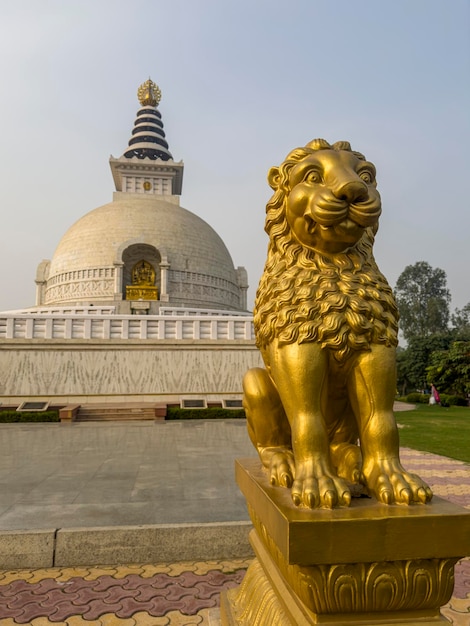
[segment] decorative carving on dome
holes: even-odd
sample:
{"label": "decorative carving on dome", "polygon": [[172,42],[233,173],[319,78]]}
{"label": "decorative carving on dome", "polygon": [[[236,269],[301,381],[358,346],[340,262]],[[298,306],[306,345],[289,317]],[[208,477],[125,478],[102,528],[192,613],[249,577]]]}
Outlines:
{"label": "decorative carving on dome", "polygon": [[47,288],[45,300],[46,304],[50,303],[65,302],[71,300],[90,298],[108,298],[113,296],[114,292],[114,281],[111,279],[101,279],[97,280],[89,280],[70,282],[51,286]]}
{"label": "decorative carving on dome", "polygon": [[139,86],[137,93],[139,101],[142,106],[151,106],[156,107],[161,99],[161,91],[157,85],[150,78]]}
{"label": "decorative carving on dome", "polygon": [[48,288],[53,285],[60,284],[83,281],[92,278],[96,279],[103,278],[114,278],[114,267],[106,267],[104,268],[90,268],[82,270],[78,270],[63,272],[61,274],[57,274],[49,278],[47,282]]}
{"label": "decorative carving on dome", "polygon": [[225,306],[234,310],[240,308],[240,299],[239,292],[233,284],[221,278],[181,271],[170,271],[169,291],[170,297],[172,302],[183,302],[187,306],[201,306],[221,308],[221,302]]}

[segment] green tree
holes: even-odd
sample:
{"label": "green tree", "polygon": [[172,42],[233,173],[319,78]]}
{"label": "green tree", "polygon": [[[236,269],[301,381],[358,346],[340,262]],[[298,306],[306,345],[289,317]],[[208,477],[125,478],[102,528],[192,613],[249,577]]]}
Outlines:
{"label": "green tree", "polygon": [[461,309],[456,308],[454,312],[451,317],[453,331],[457,337],[461,337],[470,339],[470,302]]}
{"label": "green tree", "polygon": [[452,340],[450,334],[440,334],[422,338],[416,336],[411,338],[406,349],[399,349],[397,352],[397,384],[401,395],[405,395],[411,391],[422,390],[427,387],[428,379],[428,369],[431,359],[433,353],[447,351]]}
{"label": "green tree", "polygon": [[428,383],[434,383],[441,393],[446,393],[455,395],[466,396],[470,391],[470,341],[454,341],[447,350],[439,350],[432,353],[430,360],[430,364],[427,369],[428,373]]}
{"label": "green tree", "polygon": [[440,268],[433,269],[427,262],[421,261],[406,267],[399,277],[395,289],[395,295],[400,315],[400,327],[407,342],[416,337],[426,338],[436,334],[448,332],[450,293],[447,287],[446,273]]}

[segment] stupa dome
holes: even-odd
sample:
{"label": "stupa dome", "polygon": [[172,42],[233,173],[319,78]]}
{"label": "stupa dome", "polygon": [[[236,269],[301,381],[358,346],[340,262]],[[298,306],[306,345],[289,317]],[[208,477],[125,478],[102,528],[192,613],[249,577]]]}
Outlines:
{"label": "stupa dome", "polygon": [[131,312],[131,303],[137,300],[152,302],[152,311],[159,304],[211,309],[246,310],[247,276],[244,268],[236,268],[222,239],[205,221],[179,205],[183,173],[183,163],[174,161],[168,149],[160,114],[156,109],[160,96],[159,88],[150,79],[138,89],[141,105],[129,146],[119,159],[111,157],[110,162],[116,188],[112,202],[91,211],[78,220],[63,236],[50,263],[42,262],[37,269],[38,305],[43,306],[67,304],[115,304],[119,313]]}

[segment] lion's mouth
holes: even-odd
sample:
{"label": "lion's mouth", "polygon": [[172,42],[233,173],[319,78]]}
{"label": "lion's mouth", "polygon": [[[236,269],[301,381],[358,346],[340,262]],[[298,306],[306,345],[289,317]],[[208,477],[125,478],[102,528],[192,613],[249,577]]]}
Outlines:
{"label": "lion's mouth", "polygon": [[349,218],[347,218],[333,224],[327,225],[322,224],[313,222],[309,227],[309,231],[312,235],[314,231],[317,228],[324,232],[333,231],[338,235],[353,235],[362,234],[362,233],[366,227],[360,224]]}
{"label": "lion's mouth", "polygon": [[307,219],[307,228],[310,239],[310,246],[324,252],[340,252],[359,241],[367,227],[360,224],[348,217],[336,223],[327,225],[316,222],[312,219]]}
{"label": "lion's mouth", "polygon": [[363,231],[366,227],[347,217],[346,219],[332,226],[332,227],[338,235],[355,235],[358,233],[362,234]]}

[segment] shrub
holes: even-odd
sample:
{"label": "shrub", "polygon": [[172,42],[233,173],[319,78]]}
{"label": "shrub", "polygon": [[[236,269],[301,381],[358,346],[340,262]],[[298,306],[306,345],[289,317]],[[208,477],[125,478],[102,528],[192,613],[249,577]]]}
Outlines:
{"label": "shrub", "polygon": [[460,396],[444,394],[440,394],[440,400],[441,406],[445,407],[454,406],[468,406],[466,399]]}
{"label": "shrub", "polygon": [[12,409],[6,409],[4,410],[0,410],[0,423],[11,423],[34,422],[60,422],[59,410],[35,411],[30,412],[26,411],[18,412]]}
{"label": "shrub", "polygon": [[406,396],[406,402],[413,403],[417,403],[428,404],[429,402],[430,395],[416,392],[412,393],[411,393]]}
{"label": "shrub", "polygon": [[461,396],[451,396],[451,406],[469,406],[468,403],[467,399]]}
{"label": "shrub", "polygon": [[[440,402],[441,406],[445,407],[454,406],[468,406],[467,401],[464,397],[455,395],[451,395],[443,393],[440,396]],[[408,394],[407,396],[398,399],[402,401],[407,402],[414,404],[429,404],[429,400],[431,396],[428,394],[423,394],[416,392]]]}
{"label": "shrub", "polygon": [[166,420],[204,419],[229,419],[238,418],[242,419],[245,418],[245,413],[243,409],[208,408],[202,409],[185,409],[168,407],[167,412]]}

